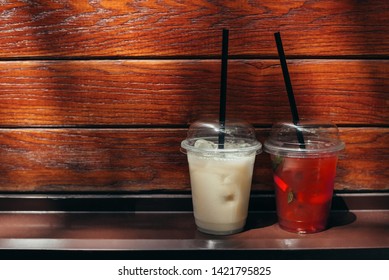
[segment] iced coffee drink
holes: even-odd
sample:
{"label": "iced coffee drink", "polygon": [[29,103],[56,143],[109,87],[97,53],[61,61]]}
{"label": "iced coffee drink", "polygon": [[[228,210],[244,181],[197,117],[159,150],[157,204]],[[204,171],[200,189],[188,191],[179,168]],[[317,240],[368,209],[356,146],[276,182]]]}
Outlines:
{"label": "iced coffee drink", "polygon": [[227,123],[225,130],[225,141],[222,148],[219,147],[218,139],[219,129],[217,122],[201,121],[193,124],[188,133],[188,138],[182,142],[183,151],[187,153],[190,175],[195,222],[199,230],[206,233],[224,235],[242,231],[246,222],[255,156],[261,149],[261,145],[255,138],[254,128],[245,123],[236,121]]}

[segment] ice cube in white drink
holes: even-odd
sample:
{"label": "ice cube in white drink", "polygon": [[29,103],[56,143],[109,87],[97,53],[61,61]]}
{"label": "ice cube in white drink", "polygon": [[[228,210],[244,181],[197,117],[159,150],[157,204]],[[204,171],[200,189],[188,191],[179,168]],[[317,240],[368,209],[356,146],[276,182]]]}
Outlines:
{"label": "ice cube in white drink", "polygon": [[196,224],[201,231],[213,234],[229,234],[241,231],[245,224],[247,216],[253,169],[256,153],[246,154],[237,153],[228,155],[221,153],[216,153],[213,155],[188,152],[188,156],[194,213]]}

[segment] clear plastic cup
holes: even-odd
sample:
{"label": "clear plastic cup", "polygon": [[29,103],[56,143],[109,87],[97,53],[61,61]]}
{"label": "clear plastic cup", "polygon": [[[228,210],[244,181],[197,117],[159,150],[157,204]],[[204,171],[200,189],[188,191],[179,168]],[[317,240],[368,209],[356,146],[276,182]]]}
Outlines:
{"label": "clear plastic cup", "polygon": [[[312,121],[302,121],[296,125],[289,122],[283,122],[273,125],[269,138],[264,142],[264,150],[269,153],[271,157],[275,187],[277,214],[280,227],[285,230],[300,233],[312,233],[322,231],[326,229],[332,201],[337,162],[339,152],[344,149],[345,145],[339,138],[338,128],[333,123]],[[299,140],[298,133],[303,139],[303,143]]]}
{"label": "clear plastic cup", "polygon": [[[232,234],[242,231],[246,222],[252,179],[253,170],[256,154],[261,152],[262,144],[256,140],[254,127],[240,120],[227,120],[223,129],[217,120],[201,120],[193,123],[188,130],[187,138],[181,142],[181,151],[187,154],[189,166],[195,222],[199,230],[208,234],[223,235]],[[220,133],[224,133],[224,145],[219,145],[219,137]]]}

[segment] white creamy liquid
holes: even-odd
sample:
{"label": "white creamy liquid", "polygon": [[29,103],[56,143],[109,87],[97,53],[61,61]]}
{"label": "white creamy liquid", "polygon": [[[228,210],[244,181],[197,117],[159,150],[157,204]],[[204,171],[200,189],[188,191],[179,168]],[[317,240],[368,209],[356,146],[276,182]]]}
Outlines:
{"label": "white creamy liquid", "polygon": [[250,155],[227,155],[203,156],[197,153],[188,152],[188,156],[194,213],[196,224],[201,231],[214,234],[227,234],[241,231],[245,224],[247,216],[254,162],[256,156],[255,152]]}

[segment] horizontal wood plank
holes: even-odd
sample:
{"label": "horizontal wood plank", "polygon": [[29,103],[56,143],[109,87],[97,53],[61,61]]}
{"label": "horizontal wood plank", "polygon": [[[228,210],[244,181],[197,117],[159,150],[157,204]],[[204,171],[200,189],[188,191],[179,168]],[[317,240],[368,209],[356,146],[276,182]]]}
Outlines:
{"label": "horizontal wood plank", "polygon": [[235,55],[276,55],[273,33],[280,30],[283,34],[287,55],[332,56],[380,56],[389,54],[389,23],[387,19],[389,8],[387,0],[367,1],[348,1],[326,0],[275,1],[271,0],[259,1],[205,1],[201,0],[187,1],[85,1],[74,0],[67,1],[25,1],[9,0],[1,2],[0,11],[0,58],[42,56],[46,57],[135,56],[181,56],[216,55],[220,54],[221,28],[231,28],[230,45],[230,54]]}
{"label": "horizontal wood plank", "polygon": [[[0,192],[57,192],[61,193],[78,192],[107,192],[114,193],[147,191],[166,192],[189,191],[190,187],[186,156],[179,151],[180,141],[186,137],[186,129],[0,129]],[[341,128],[341,137],[346,143],[346,149],[340,158],[336,186],[336,190],[389,190],[389,128]],[[269,157],[265,152],[257,157],[253,181],[253,190],[272,190],[273,186]],[[268,134],[268,129],[258,129],[258,138],[263,142]]]}
{"label": "horizontal wood plank", "polygon": [[[0,126],[56,126],[121,125],[185,125],[199,117],[215,117],[219,110],[220,60],[116,60],[0,62]],[[385,125],[389,124],[389,94],[389,60],[331,60],[311,59],[309,60],[289,60],[289,68],[300,114],[304,118],[319,118],[328,119],[341,124],[356,124]],[[228,80],[227,117],[241,117],[254,124],[270,124],[280,119],[290,119],[290,111],[279,61],[275,60],[238,60],[229,61]]]}

